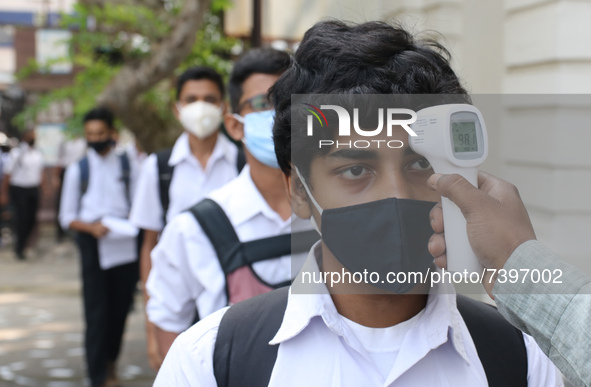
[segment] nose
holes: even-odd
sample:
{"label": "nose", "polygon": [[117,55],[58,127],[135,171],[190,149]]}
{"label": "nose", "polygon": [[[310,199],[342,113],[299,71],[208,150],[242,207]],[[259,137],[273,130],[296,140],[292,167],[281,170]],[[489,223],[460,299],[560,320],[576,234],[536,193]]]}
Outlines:
{"label": "nose", "polygon": [[379,181],[380,186],[377,191],[381,193],[379,199],[383,199],[393,197],[404,199],[417,199],[415,193],[414,187],[402,171],[392,168],[382,175],[383,178]]}

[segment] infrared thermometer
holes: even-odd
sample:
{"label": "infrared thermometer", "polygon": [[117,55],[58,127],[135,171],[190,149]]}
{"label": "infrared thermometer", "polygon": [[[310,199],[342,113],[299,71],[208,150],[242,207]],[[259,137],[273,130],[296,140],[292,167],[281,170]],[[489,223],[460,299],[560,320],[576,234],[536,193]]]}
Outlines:
{"label": "infrared thermometer", "polygon": [[[485,160],[488,154],[488,141],[486,127],[481,113],[476,107],[466,104],[449,104],[429,107],[417,112],[417,120],[411,126],[417,136],[409,136],[409,143],[412,150],[426,158],[432,166],[435,173],[448,174],[459,174],[478,188],[478,168]],[[466,221],[460,209],[450,199],[442,198],[443,215],[444,221],[447,262],[448,271],[469,272],[480,272],[482,268],[469,243],[466,227]]]}

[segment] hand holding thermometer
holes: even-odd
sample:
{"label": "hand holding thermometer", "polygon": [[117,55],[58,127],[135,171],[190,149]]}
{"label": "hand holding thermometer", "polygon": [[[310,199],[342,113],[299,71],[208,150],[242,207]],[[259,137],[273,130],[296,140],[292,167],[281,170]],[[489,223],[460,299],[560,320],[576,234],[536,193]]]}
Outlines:
{"label": "hand holding thermometer", "polygon": [[[411,126],[418,136],[409,136],[410,147],[429,161],[435,173],[450,174],[456,173],[462,176],[476,187],[478,186],[478,167],[486,159],[488,152],[488,143],[486,127],[480,111],[476,107],[466,104],[449,104],[425,108],[417,112],[417,120]],[[466,227],[466,221],[461,211],[453,202],[446,198],[442,198],[447,260],[447,267],[449,271],[457,271],[480,272],[481,267],[469,243]]]}

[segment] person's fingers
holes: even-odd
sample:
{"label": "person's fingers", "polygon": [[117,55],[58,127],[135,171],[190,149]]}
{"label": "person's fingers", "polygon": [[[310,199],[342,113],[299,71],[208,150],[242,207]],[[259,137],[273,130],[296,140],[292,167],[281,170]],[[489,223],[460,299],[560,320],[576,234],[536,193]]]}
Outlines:
{"label": "person's fingers", "polygon": [[457,174],[444,175],[438,174],[434,174],[428,179],[427,184],[430,188],[438,192],[441,196],[446,197],[455,203],[460,209],[465,217],[479,208],[482,202],[483,198],[486,194],[474,186],[464,178]]}
{"label": "person's fingers", "polygon": [[447,269],[447,263],[446,254],[444,254],[440,256],[435,258],[434,261],[435,265],[442,269]]}
{"label": "person's fingers", "polygon": [[444,224],[443,217],[442,204],[440,200],[433,208],[430,213],[430,220],[431,226],[433,229],[435,233],[442,233],[444,230]]}
{"label": "person's fingers", "polygon": [[437,233],[439,234],[434,234],[430,237],[428,245],[428,249],[430,253],[433,257],[438,257],[445,253],[446,248],[444,234],[442,233]]}

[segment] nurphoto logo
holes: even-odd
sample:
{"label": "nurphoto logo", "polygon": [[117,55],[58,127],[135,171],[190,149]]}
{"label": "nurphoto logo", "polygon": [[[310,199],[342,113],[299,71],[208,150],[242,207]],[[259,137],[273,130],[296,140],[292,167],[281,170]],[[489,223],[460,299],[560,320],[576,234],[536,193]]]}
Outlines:
{"label": "nurphoto logo", "polygon": [[[359,123],[359,108],[353,108],[353,120],[346,108],[336,105],[320,105],[320,109],[319,107],[306,103],[302,103],[306,106],[304,109],[312,114],[307,116],[307,136],[313,136],[314,130],[314,117],[319,122],[321,127],[328,127],[329,125],[323,110],[327,109],[335,111],[338,116],[338,134],[339,138],[346,137],[351,135],[351,125],[358,135],[365,137],[374,137],[381,134],[385,125],[386,131],[386,137],[392,137],[392,126],[400,126],[411,136],[418,136],[409,125],[413,124],[417,119],[417,113],[411,109],[393,108],[387,108],[384,115],[384,108],[379,108],[377,112],[378,118],[378,123],[376,129],[361,129]],[[343,141],[335,140],[319,140],[319,148],[326,146],[330,147],[336,144],[337,148],[347,147],[350,148],[368,148],[373,144],[379,148],[382,144],[390,148],[402,148],[405,144],[399,140],[379,140],[374,139],[370,140]],[[401,119],[400,116],[404,116],[409,117]]]}

